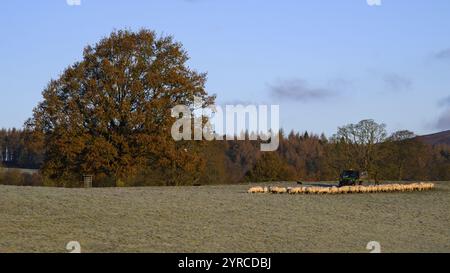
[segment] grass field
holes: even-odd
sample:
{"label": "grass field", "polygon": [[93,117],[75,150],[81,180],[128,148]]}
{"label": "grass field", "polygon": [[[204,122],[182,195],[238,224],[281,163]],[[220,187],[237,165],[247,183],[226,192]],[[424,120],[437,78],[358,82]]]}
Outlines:
{"label": "grass field", "polygon": [[450,182],[438,182],[436,190],[428,192],[361,194],[324,196],[308,195],[252,195],[245,193],[250,185],[197,187],[163,188],[66,189],[46,188],[29,188],[0,186],[0,252],[68,252],[65,248],[68,241],[79,241],[83,252],[368,252],[365,247],[369,241],[379,241],[383,252],[450,252]]}

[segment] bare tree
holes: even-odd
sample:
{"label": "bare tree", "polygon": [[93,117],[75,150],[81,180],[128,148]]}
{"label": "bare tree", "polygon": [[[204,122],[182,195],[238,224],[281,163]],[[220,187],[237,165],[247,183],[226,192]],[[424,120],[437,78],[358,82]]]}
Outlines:
{"label": "bare tree", "polygon": [[385,140],[387,135],[386,130],[386,125],[377,123],[373,120],[369,119],[367,120],[363,120],[356,124],[351,124],[338,128],[338,133],[332,138],[336,141],[345,144],[346,148],[345,152],[349,162],[355,162],[357,168],[368,172],[369,176],[377,180],[378,169],[376,167],[375,163],[380,156],[379,153],[379,149],[377,149],[377,145]]}

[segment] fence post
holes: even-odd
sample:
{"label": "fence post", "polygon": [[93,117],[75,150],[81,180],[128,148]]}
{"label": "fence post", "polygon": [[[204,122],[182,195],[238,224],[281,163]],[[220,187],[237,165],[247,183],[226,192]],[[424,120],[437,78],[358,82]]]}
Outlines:
{"label": "fence post", "polygon": [[85,175],[83,176],[84,186],[86,188],[92,188],[93,180],[93,175]]}

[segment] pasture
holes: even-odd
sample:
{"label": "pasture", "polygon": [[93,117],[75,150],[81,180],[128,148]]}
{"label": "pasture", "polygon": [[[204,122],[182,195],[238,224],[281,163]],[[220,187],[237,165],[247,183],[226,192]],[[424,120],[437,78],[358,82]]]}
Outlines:
{"label": "pasture", "polygon": [[[84,252],[281,252],[368,252],[365,247],[369,241],[379,241],[383,252],[450,252],[450,182],[437,182],[435,190],[424,192],[396,193],[373,193],[338,195],[254,195],[246,193],[250,185],[190,187],[169,187],[80,189],[41,188],[0,186],[0,252],[67,252],[66,245],[69,241],[79,241]],[[294,183],[270,183],[270,185],[295,186]]]}

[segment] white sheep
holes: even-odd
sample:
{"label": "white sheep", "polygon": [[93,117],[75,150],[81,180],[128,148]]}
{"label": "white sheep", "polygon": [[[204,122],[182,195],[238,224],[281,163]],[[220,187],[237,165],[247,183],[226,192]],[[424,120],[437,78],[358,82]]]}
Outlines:
{"label": "white sheep", "polygon": [[362,193],[368,193],[369,191],[368,187],[364,186],[360,186],[362,187],[360,188]]}
{"label": "white sheep", "polygon": [[433,189],[435,185],[432,183],[419,182],[421,183],[403,184],[396,184],[374,185],[365,186],[359,185],[353,186],[335,187],[337,186],[329,187],[320,187],[316,186],[304,187],[290,187],[286,188],[282,187],[253,187],[248,190],[249,193],[265,193],[282,194],[286,193],[293,194],[336,194],[357,193],[398,192],[407,192],[429,190]]}
{"label": "white sheep", "polygon": [[434,183],[425,183],[425,188],[426,190],[430,190],[434,189],[435,185]]}
{"label": "white sheep", "polygon": [[392,187],[389,187],[389,185],[380,185],[380,188],[381,192],[386,192],[384,193],[390,192]]}
{"label": "white sheep", "polygon": [[334,186],[330,188],[330,193],[333,194],[338,194],[339,193],[339,189],[335,186]]}
{"label": "white sheep", "polygon": [[350,193],[351,193],[351,187],[349,186],[345,186],[340,188],[340,192],[345,194]]}
{"label": "white sheep", "polygon": [[253,193],[251,194],[258,193],[264,193],[264,188],[262,187],[253,187],[249,189],[248,192],[249,193]]}
{"label": "white sheep", "polygon": [[313,194],[317,194],[318,192],[318,188],[313,186],[314,187],[308,187],[306,191],[306,193]]}
{"label": "white sheep", "polygon": [[282,187],[270,187],[269,190],[271,193],[276,194],[280,194],[287,193],[287,189]]}
{"label": "white sheep", "polygon": [[288,188],[288,193],[293,194],[300,194],[304,192],[303,189],[303,187],[296,187],[292,188]]}
{"label": "white sheep", "polygon": [[326,187],[319,187],[317,190],[317,194],[329,194],[330,192],[330,188]]}
{"label": "white sheep", "polygon": [[420,190],[420,184],[418,183],[413,183],[412,185],[411,183],[412,190],[415,191]]}
{"label": "white sheep", "polygon": [[369,193],[373,193],[377,192],[377,187],[372,185],[369,185],[367,188],[367,192]]}
{"label": "white sheep", "polygon": [[359,193],[360,191],[360,190],[359,186],[351,186],[350,188],[350,192],[353,193]]}

